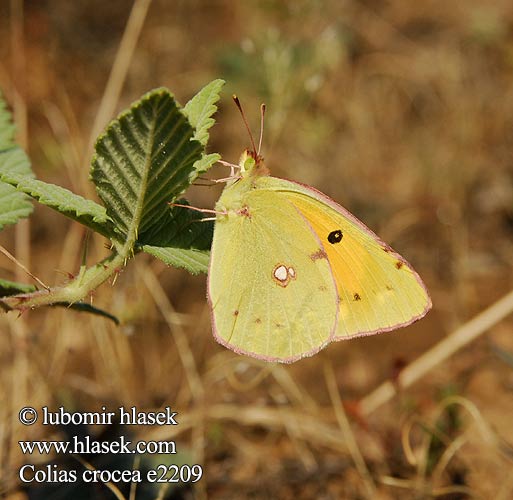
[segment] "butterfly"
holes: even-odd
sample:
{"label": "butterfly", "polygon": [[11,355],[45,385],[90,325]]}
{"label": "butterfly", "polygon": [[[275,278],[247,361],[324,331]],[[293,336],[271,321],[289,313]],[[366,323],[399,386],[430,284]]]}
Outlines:
{"label": "butterfly", "polygon": [[230,177],[215,207],[215,226],[208,275],[208,293],[214,336],[218,342],[236,352],[267,361],[289,363],[314,354],[333,341],[380,333],[406,326],[423,317],[431,307],[431,300],[424,284],[410,264],[347,210],[322,193],[306,185],[271,176],[253,142],[253,150],[244,152],[238,166],[240,171]]}

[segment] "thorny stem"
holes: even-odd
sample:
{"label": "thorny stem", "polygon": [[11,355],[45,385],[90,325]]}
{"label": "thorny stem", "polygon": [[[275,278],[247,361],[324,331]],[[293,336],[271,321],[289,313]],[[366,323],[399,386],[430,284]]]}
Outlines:
{"label": "thorny stem", "polygon": [[34,292],[16,295],[0,299],[0,306],[6,310],[24,310],[57,303],[65,303],[72,304],[78,302],[116,273],[119,268],[124,266],[126,261],[125,257],[117,253],[113,253],[108,257],[95,265],[79,273],[79,275],[65,285],[52,288],[48,290],[39,290]]}

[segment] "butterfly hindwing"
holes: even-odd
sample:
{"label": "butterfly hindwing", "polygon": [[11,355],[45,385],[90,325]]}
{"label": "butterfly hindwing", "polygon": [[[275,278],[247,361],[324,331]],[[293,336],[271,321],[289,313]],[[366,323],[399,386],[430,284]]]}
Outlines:
{"label": "butterfly hindwing", "polygon": [[[243,195],[236,208],[230,206],[227,215],[217,216],[209,274],[209,296],[216,339],[233,350],[267,360],[288,362],[315,353],[332,340],[337,322],[338,298],[335,282],[324,248],[310,224],[281,193],[265,190],[253,190]],[[231,200],[229,188],[223,198]],[[236,194],[236,183],[232,188]]]}

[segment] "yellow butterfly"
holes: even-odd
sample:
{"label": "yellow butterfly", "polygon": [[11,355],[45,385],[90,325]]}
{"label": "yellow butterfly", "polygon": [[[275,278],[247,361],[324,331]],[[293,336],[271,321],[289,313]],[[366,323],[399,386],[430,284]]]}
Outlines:
{"label": "yellow butterfly", "polygon": [[423,317],[431,307],[431,300],[424,284],[409,263],[393,250],[353,215],[322,193],[308,186],[271,176],[253,145],[254,150],[243,154],[240,161],[240,174],[230,179],[215,207],[216,218],[208,278],[208,296],[211,309],[214,336],[218,342],[238,353],[269,361],[289,363],[316,353],[332,341],[379,333],[406,326]]}

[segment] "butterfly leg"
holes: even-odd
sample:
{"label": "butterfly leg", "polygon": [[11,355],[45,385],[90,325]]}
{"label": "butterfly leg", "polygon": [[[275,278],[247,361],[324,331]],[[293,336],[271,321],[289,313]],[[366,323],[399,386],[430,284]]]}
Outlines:
{"label": "butterfly leg", "polygon": [[225,161],[223,160],[218,160],[218,161],[221,165],[230,167],[230,176],[224,179],[220,179],[213,181],[216,182],[225,182],[239,176],[236,176],[235,171],[241,169],[240,165],[233,164]]}
{"label": "butterfly leg", "polygon": [[227,215],[228,211],[217,211],[217,210],[201,208],[183,204],[172,203],[168,203],[169,206],[174,207],[179,207],[193,210],[198,211],[204,213],[210,213],[218,215]]}

